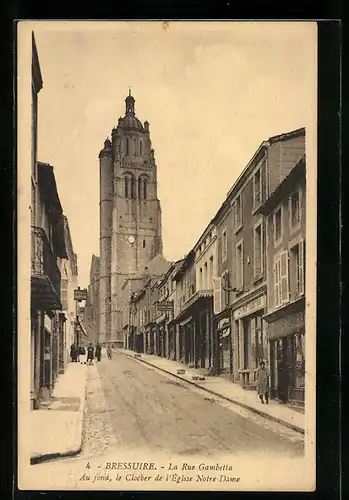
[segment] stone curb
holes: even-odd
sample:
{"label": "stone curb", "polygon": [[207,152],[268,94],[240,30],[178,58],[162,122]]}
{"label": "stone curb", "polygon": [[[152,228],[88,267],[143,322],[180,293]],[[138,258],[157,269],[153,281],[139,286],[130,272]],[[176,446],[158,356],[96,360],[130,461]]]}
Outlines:
{"label": "stone curb", "polygon": [[35,455],[30,458],[30,464],[33,465],[48,461],[57,459],[61,458],[72,457],[77,455],[81,452],[82,446],[83,417],[84,413],[86,394],[87,371],[85,369],[85,375],[83,396],[81,399],[79,408],[78,413],[79,413],[77,426],[79,438],[79,442],[74,447],[67,450],[63,452],[55,452],[39,455]]}
{"label": "stone curb", "polygon": [[271,415],[232,398],[230,398],[190,380],[187,379],[179,375],[173,373],[163,368],[161,368],[141,358],[135,358],[129,354],[116,350],[116,352],[135,360],[135,359],[173,376],[208,392],[214,395],[246,409],[262,416],[268,419],[276,422],[284,426],[292,429],[302,434],[305,434],[305,430],[302,428],[296,425],[278,418]]}

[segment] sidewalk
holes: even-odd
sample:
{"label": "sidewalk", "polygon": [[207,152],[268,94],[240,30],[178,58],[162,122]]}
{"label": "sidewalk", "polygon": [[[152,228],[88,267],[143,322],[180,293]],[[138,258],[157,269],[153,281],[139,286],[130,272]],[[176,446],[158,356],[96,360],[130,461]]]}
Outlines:
{"label": "sidewalk", "polygon": [[[185,364],[154,355],[142,354],[137,359],[145,363],[153,366],[180,379],[184,380],[210,393],[232,402],[271,420],[275,421],[285,426],[293,429],[301,433],[305,434],[305,416],[304,414],[271,400],[268,405],[261,403],[255,391],[246,390],[228,380],[218,376],[204,376],[205,370],[201,369],[188,368]],[[130,357],[135,358],[135,352],[125,349],[116,349],[116,352]],[[177,373],[177,370],[185,370],[185,373]],[[199,378],[205,378],[201,381]]]}
{"label": "sidewalk", "polygon": [[30,412],[31,444],[31,464],[35,464],[49,459],[66,456],[71,456],[80,452],[82,441],[82,429],[85,400],[86,366],[79,363],[69,362],[64,374],[59,375],[52,396],[49,401],[42,403],[41,408]]}

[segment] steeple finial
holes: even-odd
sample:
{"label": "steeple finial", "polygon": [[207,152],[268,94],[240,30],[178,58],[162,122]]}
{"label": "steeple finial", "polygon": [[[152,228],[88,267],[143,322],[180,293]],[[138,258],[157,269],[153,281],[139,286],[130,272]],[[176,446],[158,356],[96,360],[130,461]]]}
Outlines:
{"label": "steeple finial", "polygon": [[129,86],[129,96],[131,96],[131,86]]}

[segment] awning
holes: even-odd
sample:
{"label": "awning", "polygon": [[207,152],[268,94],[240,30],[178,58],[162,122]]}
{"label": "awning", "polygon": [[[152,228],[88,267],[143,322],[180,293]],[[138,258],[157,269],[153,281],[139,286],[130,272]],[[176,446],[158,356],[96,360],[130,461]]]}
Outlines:
{"label": "awning", "polygon": [[185,320],[179,323],[180,326],[183,326],[190,322],[192,320],[192,316],[189,317]]}

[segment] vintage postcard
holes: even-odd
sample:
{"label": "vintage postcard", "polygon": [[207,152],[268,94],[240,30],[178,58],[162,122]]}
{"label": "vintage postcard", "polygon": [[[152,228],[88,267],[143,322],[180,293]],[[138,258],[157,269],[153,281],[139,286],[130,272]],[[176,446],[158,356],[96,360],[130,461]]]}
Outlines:
{"label": "vintage postcard", "polygon": [[22,21],[18,23],[18,441],[18,488],[22,490],[92,490],[315,491],[315,442],[317,117],[317,27],[315,22],[205,22],[63,21]]}

